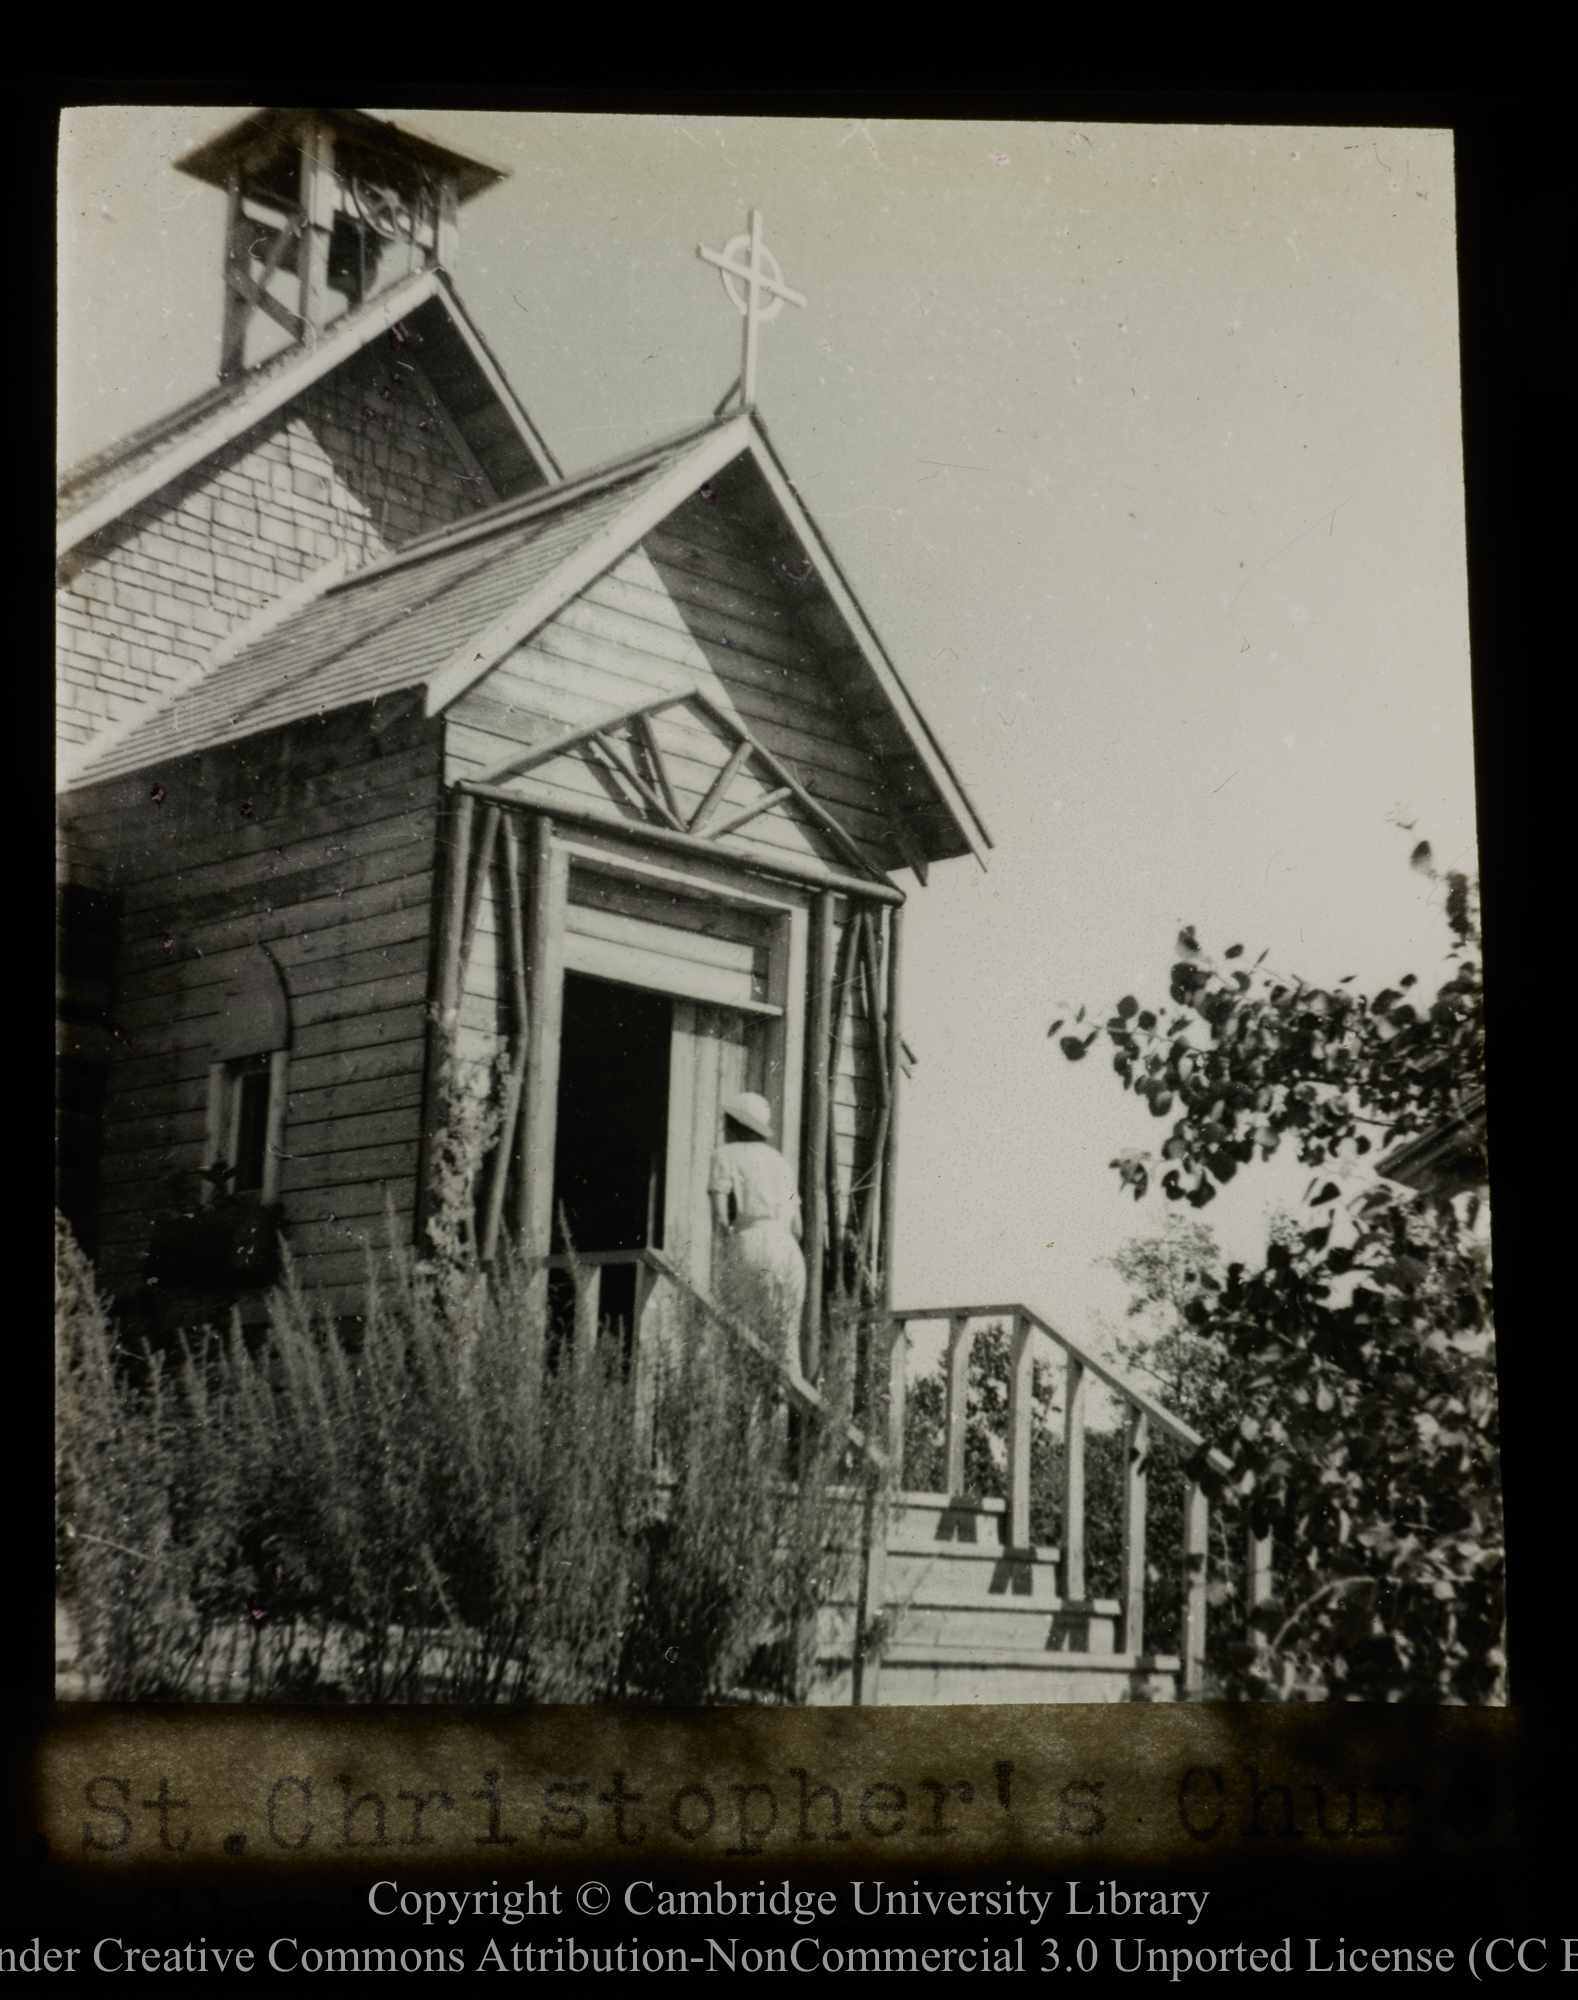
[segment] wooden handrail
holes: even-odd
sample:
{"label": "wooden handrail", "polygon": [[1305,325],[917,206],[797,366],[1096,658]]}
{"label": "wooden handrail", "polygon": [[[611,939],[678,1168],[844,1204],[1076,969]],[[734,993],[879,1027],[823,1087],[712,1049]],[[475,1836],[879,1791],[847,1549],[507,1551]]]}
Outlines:
{"label": "wooden handrail", "polygon": [[[1087,1595],[1085,1517],[1085,1402],[1088,1377],[1102,1381],[1124,1405],[1120,1574],[1121,1652],[1144,1653],[1147,1493],[1151,1435],[1158,1431],[1204,1457],[1207,1467],[1221,1475],[1231,1471],[1230,1461],[1146,1391],[1063,1334],[1030,1308],[1016,1302],[899,1309],[887,1315],[891,1341],[885,1372],[894,1383],[902,1382],[908,1329],[915,1322],[946,1321],[944,1480],[950,1494],[963,1489],[968,1374],[976,1321],[1007,1321],[1011,1330],[1005,1526],[1009,1547],[1030,1547],[1033,1335],[1040,1332],[1062,1350],[1065,1362],[1062,1566],[1062,1596],[1067,1603],[1084,1603]],[[1181,1529],[1184,1564],[1181,1647],[1186,1695],[1204,1686],[1210,1509],[1200,1479],[1187,1480]],[[902,1483],[904,1397],[893,1392],[889,1460]]]}
{"label": "wooden handrail", "polygon": [[[1025,1322],[1047,1335],[1090,1374],[1098,1378],[1133,1407],[1144,1412],[1156,1427],[1194,1451],[1206,1446],[1203,1437],[1184,1421],[1176,1417],[1146,1391],[1092,1354],[1020,1302],[902,1309],[891,1312],[891,1321],[906,1325],[913,1321],[946,1320],[953,1324],[979,1319],[998,1319]],[[1212,1470],[1226,1476],[1232,1469],[1230,1461],[1214,1447],[1208,1449],[1205,1457]]]}
{"label": "wooden handrail", "polygon": [[[581,1268],[598,1273],[612,1266],[637,1265],[669,1283],[692,1300],[712,1321],[759,1356],[780,1378],[788,1399],[804,1410],[826,1415],[826,1400],[818,1390],[798,1379],[755,1333],[721,1308],[687,1278],[663,1252],[648,1246],[634,1249],[579,1253],[558,1253],[539,1260],[539,1268],[575,1272]],[[878,1473],[886,1470],[887,1458],[860,1427],[851,1423],[846,1426],[848,1439]],[[589,1318],[595,1326],[595,1287],[590,1315],[578,1300],[577,1329]]]}

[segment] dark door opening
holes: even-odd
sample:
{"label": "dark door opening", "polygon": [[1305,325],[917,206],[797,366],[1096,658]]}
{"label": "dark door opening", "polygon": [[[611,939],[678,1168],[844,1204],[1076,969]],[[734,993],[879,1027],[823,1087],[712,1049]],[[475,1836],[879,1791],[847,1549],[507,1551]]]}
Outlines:
{"label": "dark door opening", "polygon": [[[567,972],[564,985],[555,1153],[553,1250],[591,1253],[662,1245],[673,1003],[664,995]],[[604,1271],[599,1317],[632,1326],[635,1296],[634,1267],[616,1265]],[[574,1298],[567,1276],[555,1273],[550,1284],[555,1319],[569,1318]]]}

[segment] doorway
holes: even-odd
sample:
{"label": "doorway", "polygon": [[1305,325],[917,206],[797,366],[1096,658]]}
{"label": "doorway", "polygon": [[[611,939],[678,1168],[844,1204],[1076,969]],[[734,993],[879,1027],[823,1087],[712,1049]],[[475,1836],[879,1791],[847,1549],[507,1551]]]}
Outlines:
{"label": "doorway", "polygon": [[[586,1253],[662,1246],[668,1142],[673,1003],[669,996],[568,971],[564,979],[554,1167],[553,1250]],[[635,1267],[616,1265],[604,1271],[600,1315],[630,1328],[635,1302]],[[572,1297],[567,1274],[553,1273],[556,1319]]]}

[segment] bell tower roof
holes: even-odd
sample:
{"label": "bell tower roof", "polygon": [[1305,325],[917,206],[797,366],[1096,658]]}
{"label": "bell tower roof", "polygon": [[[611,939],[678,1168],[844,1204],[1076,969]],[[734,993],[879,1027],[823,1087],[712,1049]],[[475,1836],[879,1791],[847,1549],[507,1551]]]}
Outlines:
{"label": "bell tower roof", "polygon": [[507,173],[352,108],[268,108],[245,118],[174,163],[178,170],[224,190],[234,172],[249,176],[294,148],[300,150],[304,122],[322,121],[347,159],[361,152],[380,157],[386,164],[403,163],[414,175],[452,184],[457,202],[462,204],[508,177]]}
{"label": "bell tower roof", "polygon": [[453,270],[459,206],[507,176],[501,171],[358,111],[343,108],[281,107],[253,113],[177,161],[177,169],[224,192],[229,207],[221,276],[225,296],[219,379],[233,382],[264,358],[267,320],[300,346],[315,345],[334,321],[425,270]]}

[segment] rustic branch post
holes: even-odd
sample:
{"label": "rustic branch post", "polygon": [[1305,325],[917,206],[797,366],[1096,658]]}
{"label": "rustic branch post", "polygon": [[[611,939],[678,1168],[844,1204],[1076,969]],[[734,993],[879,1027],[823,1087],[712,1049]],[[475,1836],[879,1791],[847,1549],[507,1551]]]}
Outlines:
{"label": "rustic branch post", "polygon": [[1181,1647],[1183,1662],[1183,1690],[1186,1698],[1200,1694],[1206,1682],[1206,1661],[1208,1604],[1209,1504],[1199,1479],[1189,1481],[1185,1494],[1183,1544],[1185,1568]]}
{"label": "rustic branch post", "polygon": [[804,1367],[809,1380],[816,1380],[823,1361],[825,1262],[828,1237],[828,1213],[826,1167],[831,1119],[830,1041],[832,1010],[831,985],[835,961],[834,896],[824,891],[816,897],[811,928],[806,1070],[808,1096],[802,1178],[806,1201],[806,1310],[803,1337]]}
{"label": "rustic branch post", "polygon": [[973,1343],[967,1315],[956,1315],[950,1319],[946,1361],[946,1411],[944,1488],[951,1499],[961,1496],[965,1490],[965,1455],[968,1378]]}
{"label": "rustic branch post", "polygon": [[1009,1370],[1008,1401],[1007,1476],[1008,1497],[1007,1539],[1010,1548],[1028,1549],[1032,1542],[1030,1523],[1034,1352],[1032,1325],[1022,1317],[1016,1317],[1012,1335]]}
{"label": "rustic branch post", "polygon": [[1083,1362],[1071,1353],[1066,1358],[1065,1391],[1065,1448],[1063,1529],[1064,1599],[1075,1604],[1086,1599],[1085,1478],[1085,1426],[1086,1372]]}
{"label": "rustic branch post", "polygon": [[1148,1486],[1149,1418],[1144,1410],[1131,1405],[1126,1428],[1122,1493],[1122,1652],[1137,1655],[1143,1652],[1146,1569],[1146,1502]]}

